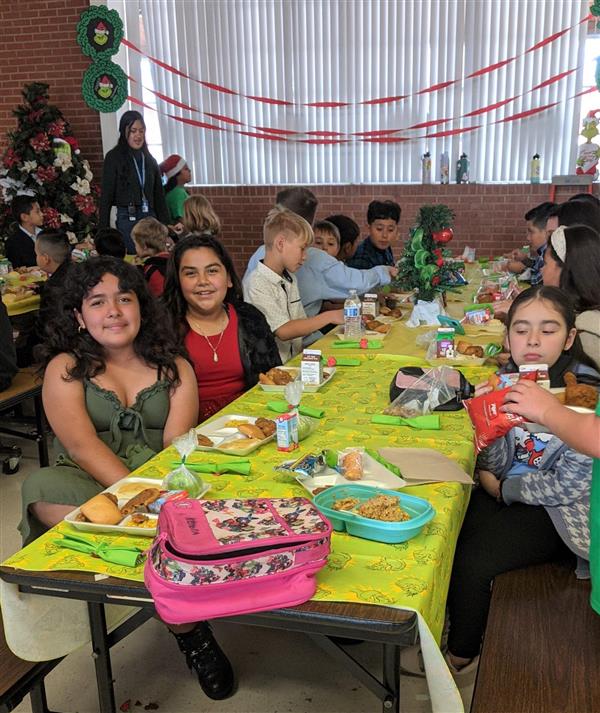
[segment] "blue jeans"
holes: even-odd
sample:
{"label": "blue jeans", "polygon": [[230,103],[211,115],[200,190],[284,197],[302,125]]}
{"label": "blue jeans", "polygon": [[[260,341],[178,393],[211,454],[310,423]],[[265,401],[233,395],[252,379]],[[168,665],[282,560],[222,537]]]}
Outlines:
{"label": "blue jeans", "polygon": [[135,246],[131,237],[131,231],[134,225],[141,219],[149,217],[156,217],[154,212],[150,209],[147,213],[143,213],[140,206],[136,206],[135,220],[130,220],[129,209],[126,207],[117,207],[116,227],[121,233],[124,239],[125,245],[128,254],[136,254]]}

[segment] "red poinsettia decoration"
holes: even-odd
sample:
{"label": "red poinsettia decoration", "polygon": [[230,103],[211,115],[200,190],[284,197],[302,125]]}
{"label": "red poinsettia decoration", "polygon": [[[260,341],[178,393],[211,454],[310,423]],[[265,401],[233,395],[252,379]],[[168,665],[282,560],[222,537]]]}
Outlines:
{"label": "red poinsettia decoration", "polygon": [[36,172],[37,177],[42,183],[54,181],[57,177],[57,173],[54,167],[50,166],[46,167],[40,166]]}
{"label": "red poinsettia decoration", "polygon": [[63,119],[59,119],[51,123],[48,127],[48,134],[53,137],[61,137],[65,134],[66,123]]}
{"label": "red poinsettia decoration", "polygon": [[6,152],[3,160],[3,164],[5,168],[9,169],[16,165],[18,165],[21,161],[21,157],[13,148],[9,148]]}
{"label": "red poinsettia decoration", "polygon": [[41,109],[37,109],[39,110],[34,110],[30,112],[29,111],[28,118],[31,123],[35,123],[39,121],[41,118],[43,114],[43,110]]}
{"label": "red poinsettia decoration", "polygon": [[453,239],[453,232],[451,228],[446,227],[436,232],[432,232],[432,237],[435,242],[440,243],[446,243]]}
{"label": "red poinsettia decoration", "polygon": [[51,207],[47,207],[43,209],[44,223],[47,227],[54,229],[59,229],[61,226],[60,216],[59,212],[55,209]]}
{"label": "red poinsettia decoration", "polygon": [[440,284],[441,279],[439,275],[436,275],[432,278],[431,283],[434,287],[435,286]]}
{"label": "red poinsettia decoration", "polygon": [[77,207],[84,215],[88,216],[93,215],[96,211],[96,206],[93,198],[89,195],[76,195],[73,200]]}
{"label": "red poinsettia decoration", "polygon": [[37,151],[44,151],[50,149],[50,143],[48,137],[45,133],[41,132],[30,139],[29,142],[33,149]]}
{"label": "red poinsettia decoration", "polygon": [[438,267],[442,267],[444,263],[444,261],[442,258],[438,258],[435,263]]}

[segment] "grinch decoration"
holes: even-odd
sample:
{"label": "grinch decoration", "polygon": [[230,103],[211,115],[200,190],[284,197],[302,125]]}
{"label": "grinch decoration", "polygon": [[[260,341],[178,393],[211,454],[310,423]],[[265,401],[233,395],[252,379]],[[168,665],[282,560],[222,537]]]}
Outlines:
{"label": "grinch decoration", "polygon": [[0,241],[5,240],[12,222],[11,203],[16,194],[36,195],[44,214],[44,227],[55,229],[64,229],[72,244],[80,242],[95,230],[97,219],[96,196],[98,192],[88,162],[81,157],[79,146],[67,122],[58,108],[48,103],[48,83],[33,83],[25,86],[22,93],[25,102],[12,112],[17,119],[17,129],[8,133],[9,147],[2,158],[0,173]]}
{"label": "grinch decoration", "polygon": [[594,180],[598,177],[597,165],[600,158],[600,146],[591,140],[599,135],[598,127],[600,110],[594,110],[589,112],[583,120],[583,127],[580,133],[587,141],[579,146],[576,162],[576,174],[592,175]]}
{"label": "grinch decoration", "polygon": [[420,208],[416,222],[405,245],[403,254],[397,265],[398,274],[391,284],[391,288],[403,291],[417,290],[417,299],[424,301],[433,301],[438,293],[442,292],[452,284],[451,270],[443,259],[451,254],[443,247],[453,238],[452,223],[455,214],[447,205],[439,205],[425,205]]}
{"label": "grinch decoration", "polygon": [[117,11],[108,9],[105,5],[95,5],[88,8],[81,13],[77,29],[77,40],[84,54],[94,60],[84,74],[82,85],[82,93],[86,102],[92,109],[106,113],[116,112],[123,104],[127,97],[127,76],[120,66],[111,61],[110,57],[118,52],[123,35],[123,23]]}

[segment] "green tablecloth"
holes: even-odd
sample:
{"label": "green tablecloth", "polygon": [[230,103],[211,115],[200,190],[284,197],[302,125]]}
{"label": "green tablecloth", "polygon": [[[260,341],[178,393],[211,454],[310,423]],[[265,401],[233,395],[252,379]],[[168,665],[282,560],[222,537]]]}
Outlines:
{"label": "green tablecloth", "polygon": [[[338,533],[333,534],[331,555],[327,565],[319,574],[315,600],[352,601],[413,608],[422,614],[438,641],[443,627],[445,603],[455,545],[471,488],[454,483],[440,483],[406,488],[407,492],[429,499],[437,514],[419,536],[405,543],[394,545],[381,544]],[[370,352],[359,367],[340,367],[333,379],[317,393],[303,395],[303,402],[324,409],[325,415],[315,433],[302,443],[298,454],[325,449],[361,445],[371,448],[389,446],[434,448],[452,458],[470,474],[474,469],[474,453],[471,427],[466,412],[440,413],[442,431],[415,431],[407,427],[376,426],[370,423],[371,416],[382,411],[388,403],[389,382],[402,364],[423,364],[418,358]],[[288,474],[274,470],[274,466],[287,459],[289,455],[278,451],[273,441],[250,456],[252,467],[250,475],[202,476],[211,487],[204,498],[244,497],[281,497],[306,495],[306,491]],[[59,549],[53,542],[58,532],[73,532],[69,525],[64,522],[7,560],[4,565],[31,570],[73,570],[98,572],[142,582],[142,567],[130,568],[113,565],[85,554]],[[274,396],[256,387],[220,413],[269,417],[266,404]],[[131,474],[143,477],[162,478],[177,455],[170,447]],[[148,547],[151,539],[127,536],[114,537],[102,535],[91,538]],[[462,370],[471,381],[482,381],[491,372],[487,367]],[[198,461],[232,460],[229,456],[197,452],[193,458]]]}

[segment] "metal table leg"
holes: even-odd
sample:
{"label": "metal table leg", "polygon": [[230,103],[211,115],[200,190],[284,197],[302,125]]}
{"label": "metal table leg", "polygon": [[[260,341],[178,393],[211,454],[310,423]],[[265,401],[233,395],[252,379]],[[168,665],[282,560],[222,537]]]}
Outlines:
{"label": "metal table leg", "polygon": [[390,644],[383,644],[383,685],[392,695],[384,701],[383,706],[384,713],[399,713],[400,709],[400,647]]}
{"label": "metal table leg", "polygon": [[104,605],[93,602],[88,602],[88,607],[92,644],[93,656],[95,663],[100,713],[116,713],[116,707],[113,684],[109,642],[107,632]]}
{"label": "metal table leg", "polygon": [[45,467],[49,466],[49,461],[47,439],[45,429],[45,420],[43,404],[41,396],[39,394],[34,397],[34,407],[36,423],[38,451],[40,466]]}

